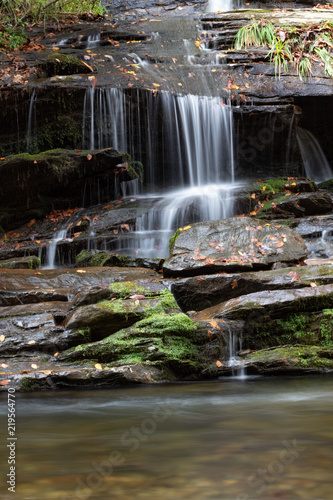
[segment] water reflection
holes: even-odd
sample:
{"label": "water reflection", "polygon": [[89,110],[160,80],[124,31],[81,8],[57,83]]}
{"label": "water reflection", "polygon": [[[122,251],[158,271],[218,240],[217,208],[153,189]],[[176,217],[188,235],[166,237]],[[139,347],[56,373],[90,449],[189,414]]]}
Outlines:
{"label": "water reflection", "polygon": [[[17,456],[18,484],[16,498],[21,500],[70,499],[121,500],[146,499],[237,500],[300,499],[332,500],[332,483],[331,466],[333,454],[332,397],[333,379],[328,377],[317,377],[309,379],[272,379],[222,380],[217,383],[183,384],[168,386],[152,386],[89,392],[69,392],[22,395],[18,396],[18,452]],[[4,429],[6,416],[2,403],[1,420]],[[11,493],[2,497],[13,498]]]}

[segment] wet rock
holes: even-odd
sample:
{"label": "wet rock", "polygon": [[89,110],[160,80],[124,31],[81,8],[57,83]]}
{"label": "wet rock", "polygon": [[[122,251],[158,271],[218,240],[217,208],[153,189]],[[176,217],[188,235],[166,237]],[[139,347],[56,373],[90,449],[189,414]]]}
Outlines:
{"label": "wet rock", "polygon": [[246,356],[246,361],[247,369],[252,373],[256,373],[268,375],[314,373],[325,373],[333,371],[333,349],[331,348],[316,346],[306,346],[301,345],[297,346],[284,346],[271,349],[263,350],[252,353]]}
{"label": "wet rock", "polygon": [[[68,365],[58,366],[48,363],[38,363],[38,369],[31,369],[30,365],[22,363],[15,363],[14,370],[12,368],[7,375],[0,375],[3,381],[10,380],[12,387],[19,391],[26,392],[31,392],[43,390],[71,389],[90,388],[94,389],[112,387],[127,384],[143,384],[169,381],[170,382],[176,382],[176,377],[170,371],[147,365],[127,365],[116,367],[97,369],[90,365],[81,367]],[[6,390],[6,386],[0,386],[0,390]]]}
{"label": "wet rock", "polygon": [[50,77],[56,75],[69,75],[81,73],[91,73],[94,69],[77,57],[71,56],[62,53],[58,51],[54,53],[48,55],[46,60],[39,64],[39,69],[46,75],[44,76]]}
{"label": "wet rock", "polygon": [[101,251],[93,250],[82,250],[76,257],[76,263],[77,267],[105,266],[114,267],[136,267],[149,268],[158,271],[162,268],[165,259],[157,258],[131,258],[121,254],[100,250]]}
{"label": "wet rock", "polygon": [[279,200],[280,199],[273,200],[273,205],[268,203],[268,207],[264,206],[258,213],[257,216],[261,216],[268,219],[289,218],[325,214],[333,211],[333,206],[332,197],[330,194],[321,192],[317,192],[313,193],[301,193],[298,195],[292,195]]}
{"label": "wet rock", "polygon": [[[88,151],[78,151],[57,149],[34,155],[26,153],[7,157],[0,165],[0,222],[3,228],[8,228],[9,224],[16,227],[32,219],[32,208],[35,212],[35,217],[39,218],[56,206],[63,210],[69,206],[81,205],[84,191],[92,187],[97,180],[108,189],[108,193],[114,193],[118,182],[130,180],[139,176],[131,167],[119,172],[118,164],[129,160],[129,156],[124,153],[120,153],[110,147],[104,150]],[[20,184],[16,180],[20,178]]]}
{"label": "wet rock", "polygon": [[37,269],[40,267],[41,263],[39,258],[35,256],[29,256],[31,257],[11,258],[13,259],[4,260],[0,260],[0,269]]}
{"label": "wet rock", "polygon": [[[121,329],[129,326],[149,315],[166,312],[179,311],[178,306],[174,299],[172,294],[166,289],[152,292],[147,288],[133,284],[114,283],[111,287],[111,291],[113,296],[111,300],[105,300],[96,304],[79,307],[68,316],[65,323],[66,329],[83,329],[88,330],[92,340],[99,340],[116,332]],[[91,300],[93,297],[89,297],[84,300]]]}
{"label": "wet rock", "polygon": [[283,269],[278,269],[248,273],[239,273],[207,275],[183,279],[172,283],[171,290],[175,297],[180,307],[185,311],[190,311],[194,310],[199,311],[240,296],[256,292],[267,290],[273,290],[294,289],[304,287],[314,287],[318,285],[330,284],[333,283],[333,266],[329,265],[316,265],[312,266],[290,267]]}
{"label": "wet rock", "polygon": [[241,319],[249,321],[249,318],[256,319],[265,317],[278,318],[285,317],[289,314],[304,311],[315,311],[333,307],[333,285],[321,285],[316,287],[304,288],[293,290],[269,290],[262,292],[257,292],[244,295],[204,310],[193,316],[194,319],[208,321],[213,318],[236,320]]}
{"label": "wet rock", "polygon": [[305,259],[307,252],[305,244],[301,237],[289,228],[263,222],[246,217],[234,218],[194,224],[179,230],[171,240],[171,256],[165,263],[163,269],[165,277],[188,276],[203,274],[211,274],[221,271],[246,271],[252,269],[260,269],[269,268],[276,262],[296,263]]}
{"label": "wet rock", "polygon": [[58,290],[36,290],[22,290],[14,291],[0,290],[0,308],[6,306],[12,306],[17,305],[39,303],[43,302],[58,301],[62,301],[67,302],[69,293],[65,290],[66,291]]}

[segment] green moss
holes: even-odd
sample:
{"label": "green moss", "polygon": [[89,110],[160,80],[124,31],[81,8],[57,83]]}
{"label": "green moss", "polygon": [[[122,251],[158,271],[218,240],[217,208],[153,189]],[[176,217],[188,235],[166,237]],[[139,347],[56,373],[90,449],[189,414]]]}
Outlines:
{"label": "green moss", "polygon": [[21,380],[20,389],[24,392],[32,392],[40,389],[40,385],[39,384],[36,380],[25,377],[24,376]]}
{"label": "green moss", "polygon": [[44,68],[48,76],[59,75],[69,75],[81,73],[90,73],[91,71],[86,64],[78,58],[58,52],[57,53],[53,53],[48,56],[47,61],[43,65]]}
{"label": "green moss", "polygon": [[259,362],[267,366],[280,360],[284,360],[285,367],[299,367],[297,368],[323,371],[332,370],[333,368],[333,353],[331,349],[325,349],[319,346],[308,346],[298,345],[296,346],[286,346],[265,351],[258,351],[247,356],[247,360]]}
{"label": "green moss", "polygon": [[333,179],[329,179],[329,180],[324,181],[318,184],[318,188],[327,190],[332,191],[333,189]]}
{"label": "green moss", "polygon": [[180,229],[177,229],[177,230],[174,235],[170,238],[169,243],[169,250],[170,256],[173,252],[173,251],[175,244],[176,240],[180,234]]}
{"label": "green moss", "polygon": [[115,297],[121,299],[131,295],[136,294],[146,295],[147,290],[143,287],[142,286],[138,286],[137,283],[133,282],[113,282],[109,287],[110,290],[114,296]]}
{"label": "green moss", "polygon": [[29,264],[29,268],[32,269],[38,269],[41,265],[41,259],[37,257],[34,257],[30,259]]}
{"label": "green moss", "polygon": [[146,311],[147,314],[152,315],[168,312],[171,310],[175,310],[179,309],[179,307],[173,295],[169,290],[166,289],[161,291],[159,295],[160,299],[158,304],[152,307],[147,306]]}
{"label": "green moss", "polygon": [[333,329],[333,309],[324,309],[323,311],[323,315],[321,321],[320,327],[321,345],[328,347],[333,347],[333,335],[332,337]]}

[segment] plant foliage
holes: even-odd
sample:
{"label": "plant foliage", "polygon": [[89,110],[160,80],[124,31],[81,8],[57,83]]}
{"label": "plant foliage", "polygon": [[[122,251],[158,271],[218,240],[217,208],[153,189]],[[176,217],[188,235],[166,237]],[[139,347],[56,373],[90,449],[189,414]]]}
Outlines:
{"label": "plant foliage", "polygon": [[297,71],[301,81],[305,81],[312,74],[312,64],[317,61],[324,67],[325,73],[329,76],[333,76],[333,23],[329,21],[321,24],[314,24],[307,26],[288,28],[279,27],[266,20],[260,20],[240,29],[237,33],[234,40],[234,48],[238,50],[252,46],[261,47],[267,47],[269,50],[267,56],[274,65],[276,77],[280,77],[282,70],[287,72],[290,67],[294,67]]}

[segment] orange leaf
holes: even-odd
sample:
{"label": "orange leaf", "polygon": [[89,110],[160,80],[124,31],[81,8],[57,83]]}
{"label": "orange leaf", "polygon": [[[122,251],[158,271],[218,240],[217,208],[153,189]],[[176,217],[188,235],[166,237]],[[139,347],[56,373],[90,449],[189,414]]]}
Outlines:
{"label": "orange leaf", "polygon": [[256,198],[256,194],[254,193],[251,194],[251,199],[255,199]]}
{"label": "orange leaf", "polygon": [[315,282],[311,282],[310,285],[312,287],[317,287],[317,284]]}
{"label": "orange leaf", "polygon": [[262,230],[262,226],[259,225],[259,227],[258,225],[256,229],[258,230]]}
{"label": "orange leaf", "polygon": [[291,280],[291,282],[292,282],[296,281],[300,279],[300,275],[296,274],[295,275]]}
{"label": "orange leaf", "polygon": [[92,155],[90,154],[91,153],[87,154],[87,159],[90,160],[92,159]]}
{"label": "orange leaf", "polygon": [[236,289],[234,288],[238,287],[238,283],[236,279],[235,278],[232,282],[231,287],[232,285],[232,289]]}
{"label": "orange leaf", "polygon": [[2,380],[0,383],[1,386],[5,386],[6,385],[11,381],[7,379],[8,380]]}
{"label": "orange leaf", "polygon": [[32,219],[27,225],[29,228],[36,223],[36,219]]}
{"label": "orange leaf", "polygon": [[225,366],[218,360],[216,362],[216,366],[219,367]]}
{"label": "orange leaf", "polygon": [[282,241],[278,241],[277,243],[277,247],[279,248],[285,245],[284,244]]}
{"label": "orange leaf", "polygon": [[200,260],[205,260],[207,257],[204,255],[200,255]]}
{"label": "orange leaf", "polygon": [[32,345],[36,343],[36,341],[35,340],[31,340],[27,343],[30,345]]}
{"label": "orange leaf", "polygon": [[213,338],[213,334],[211,330],[208,330],[208,336],[210,340]]}

